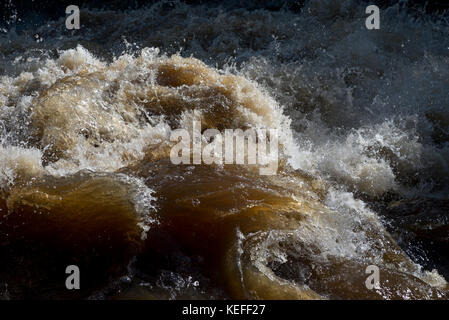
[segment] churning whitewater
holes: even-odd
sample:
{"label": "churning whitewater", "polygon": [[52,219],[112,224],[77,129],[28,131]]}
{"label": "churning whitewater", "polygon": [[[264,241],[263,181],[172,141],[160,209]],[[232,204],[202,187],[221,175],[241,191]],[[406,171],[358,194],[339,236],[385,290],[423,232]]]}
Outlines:
{"label": "churning whitewater", "polygon": [[[448,267],[426,253],[425,240],[447,245],[449,166],[449,26],[442,19],[414,16],[398,4],[383,9],[382,32],[367,32],[363,22],[364,6],[354,1],[308,1],[297,13],[286,7],[275,11],[249,3],[236,9],[223,6],[158,3],[126,12],[85,9],[81,15],[83,26],[78,32],[66,30],[63,18],[43,23],[37,28],[8,26],[0,31],[0,274],[0,298],[69,298],[228,299],[448,299]],[[192,132],[195,121],[201,124],[201,130],[249,129],[262,130],[277,129],[279,146],[278,170],[276,175],[259,175],[260,165],[208,164],[174,164],[170,159],[173,131],[180,128]],[[83,287],[75,293],[65,290],[63,269],[72,263],[83,269]],[[365,284],[369,264],[380,268],[382,286],[372,291]],[[422,209],[415,221],[408,209],[411,204]]]}

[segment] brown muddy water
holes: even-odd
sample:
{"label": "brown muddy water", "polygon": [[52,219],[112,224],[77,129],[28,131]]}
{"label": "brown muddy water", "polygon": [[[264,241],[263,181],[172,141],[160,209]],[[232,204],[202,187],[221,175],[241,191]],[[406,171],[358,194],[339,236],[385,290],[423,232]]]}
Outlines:
{"label": "brown muddy water", "polygon": [[[66,30],[63,18],[28,25],[11,18],[0,33],[0,299],[447,299],[449,268],[448,168],[449,160],[449,28],[444,15],[415,15],[399,5],[382,8],[382,30],[367,31],[364,24],[365,8],[359,1],[306,1],[300,10],[262,8],[249,2],[244,6],[157,3],[128,11],[87,9],[81,11],[81,30]],[[217,164],[174,164],[170,161],[171,133],[180,127],[191,131],[193,121],[200,121],[202,129],[277,129],[279,134],[278,172],[274,175],[260,175],[259,165]],[[81,290],[66,290],[66,266],[77,265],[81,272]],[[367,289],[365,269],[372,264],[380,268],[380,289]]]}

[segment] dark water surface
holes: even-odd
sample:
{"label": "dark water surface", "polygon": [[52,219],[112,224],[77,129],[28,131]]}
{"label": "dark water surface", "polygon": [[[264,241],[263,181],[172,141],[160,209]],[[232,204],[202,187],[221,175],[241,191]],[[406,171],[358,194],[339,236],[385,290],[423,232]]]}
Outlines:
{"label": "dark water surface", "polygon": [[[426,6],[417,1],[381,2],[381,30],[366,30],[365,1],[312,0],[308,1],[207,3],[200,1],[110,2],[80,1],[81,29],[68,31],[65,26],[65,2],[13,1],[3,2],[0,32],[0,297],[38,299],[119,298],[162,299],[447,299],[449,270],[449,27],[446,3],[438,0]],[[170,134],[177,128],[191,129],[194,119],[205,129],[279,129],[279,170],[275,176],[261,176],[256,165],[174,165],[170,160]],[[81,290],[70,291],[65,288],[65,267],[74,264],[81,268]],[[369,290],[365,284],[369,264],[380,268],[381,289]]]}

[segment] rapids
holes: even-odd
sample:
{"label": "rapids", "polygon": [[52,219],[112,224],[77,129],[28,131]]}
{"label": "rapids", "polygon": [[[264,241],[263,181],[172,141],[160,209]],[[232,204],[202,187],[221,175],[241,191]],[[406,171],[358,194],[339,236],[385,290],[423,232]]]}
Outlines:
{"label": "rapids", "polygon": [[[415,233],[446,245],[448,220],[446,214],[449,150],[448,119],[449,39],[445,22],[429,19],[415,19],[397,4],[385,9],[383,25],[388,31],[368,34],[359,16],[365,11],[353,1],[306,1],[301,11],[222,7],[176,3],[168,7],[160,3],[126,12],[94,10],[82,11],[81,19],[86,27],[74,32],[65,31],[63,19],[51,21],[32,31],[43,41],[36,41],[30,30],[8,26],[0,34],[0,297],[8,298],[271,299],[448,299],[447,267],[439,269],[414,250]],[[170,133],[179,128],[192,130],[192,121],[200,121],[202,129],[279,129],[279,169],[275,176],[260,176],[258,165],[174,165],[170,160]],[[395,209],[424,197],[433,211],[428,218],[432,227],[418,232],[419,220],[396,219],[408,214]],[[79,265],[82,275],[81,290],[67,291],[64,285],[66,265]],[[366,266],[379,266],[382,287],[371,291],[365,286]],[[442,205],[434,208],[430,199],[438,199]]]}

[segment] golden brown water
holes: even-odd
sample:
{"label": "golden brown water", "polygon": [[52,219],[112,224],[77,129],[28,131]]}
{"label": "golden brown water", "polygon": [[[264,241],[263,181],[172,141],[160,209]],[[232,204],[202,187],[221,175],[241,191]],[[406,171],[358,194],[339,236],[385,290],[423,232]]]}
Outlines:
{"label": "golden brown water", "polygon": [[[146,56],[136,58],[123,57],[110,65],[101,63],[77,65],[67,57],[59,60],[61,70],[71,70],[69,75],[58,78],[51,86],[44,86],[33,102],[30,122],[31,146],[42,151],[42,164],[18,156],[14,160],[14,181],[2,190],[0,236],[2,262],[0,281],[8,284],[9,295],[16,297],[65,298],[84,297],[96,291],[115,298],[166,298],[179,288],[158,282],[152,274],[171,266],[179,277],[193,275],[201,279],[197,288],[179,293],[179,297],[254,299],[401,299],[446,298],[447,283],[436,273],[422,272],[395,243],[374,214],[368,211],[348,216],[325,205],[331,191],[325,181],[290,167],[283,147],[280,170],[276,176],[260,176],[256,166],[226,165],[173,165],[168,157],[171,143],[166,135],[169,130],[188,125],[188,119],[200,119],[203,128],[278,127],[289,123],[274,101],[244,77],[222,74],[193,58]],[[77,264],[83,273],[82,290],[74,294],[64,289],[64,270],[68,264]],[[368,290],[365,285],[365,268],[372,264],[379,265],[383,284],[380,290]],[[280,146],[291,144],[289,130],[285,125]],[[121,284],[113,281],[126,274],[134,276],[130,284]],[[185,264],[165,262],[166,257],[182,258]],[[76,171],[82,161],[92,169]],[[137,142],[138,146],[130,149],[125,146]],[[78,172],[60,175],[61,170]],[[147,280],[144,286],[135,279]],[[112,153],[116,162],[108,162]]]}

